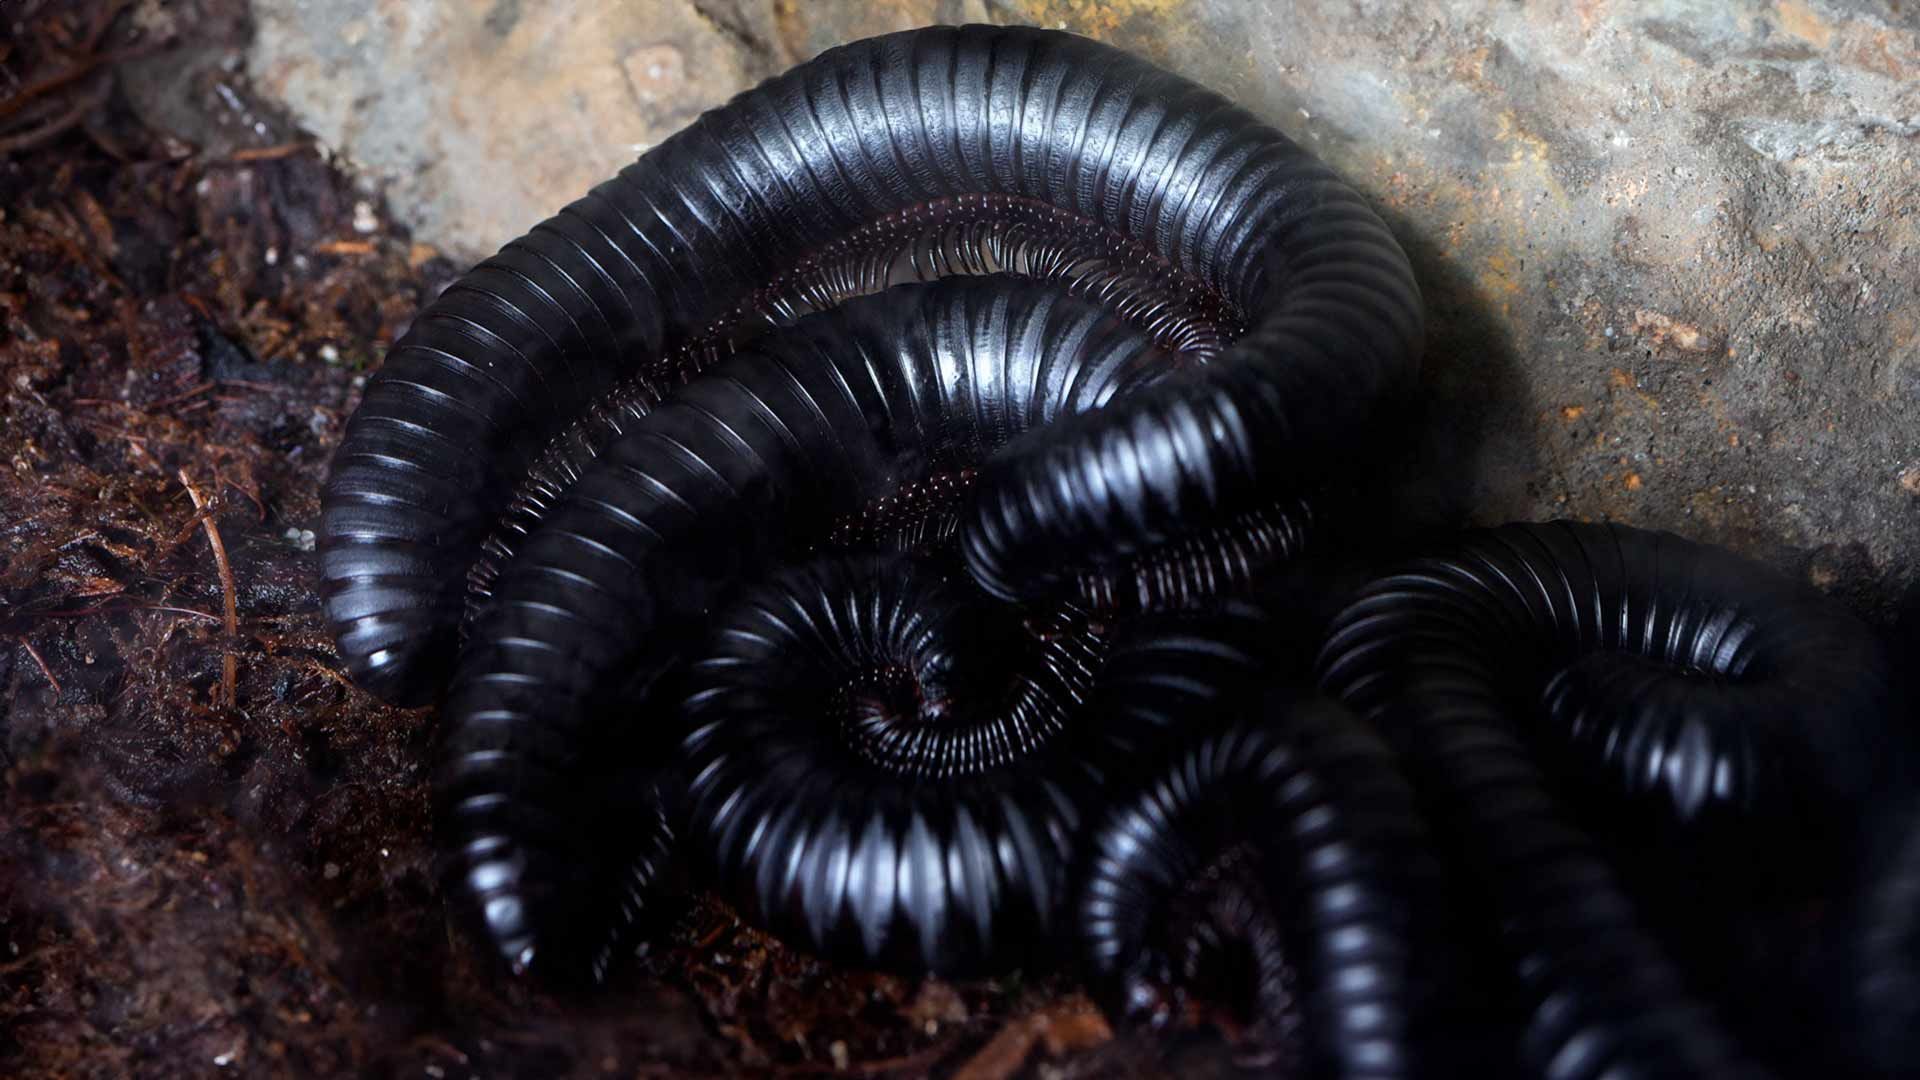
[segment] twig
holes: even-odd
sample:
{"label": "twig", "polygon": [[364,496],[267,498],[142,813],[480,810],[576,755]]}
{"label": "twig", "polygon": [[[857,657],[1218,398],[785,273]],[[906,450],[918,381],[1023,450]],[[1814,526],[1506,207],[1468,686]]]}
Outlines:
{"label": "twig", "polygon": [[197,617],[212,622],[221,622],[220,617],[193,609],[165,605],[145,604],[113,604],[109,603],[81,609],[39,611],[25,613],[34,618],[81,618],[99,614],[126,611],[153,611]]}
{"label": "twig", "polygon": [[295,388],[283,384],[241,379],[230,379],[219,379],[219,385],[223,387],[237,387],[260,392],[292,392]]}
{"label": "twig", "polygon": [[154,409],[165,408],[185,401],[206,393],[214,388],[216,384],[212,382],[204,382],[184,392],[153,403],[149,408]]}
{"label": "twig", "polygon": [[151,55],[171,46],[172,42],[152,42],[124,49],[93,55],[65,70],[27,85],[9,98],[0,99],[0,118],[8,117],[41,96],[84,77],[100,68]]}
{"label": "twig", "polygon": [[[220,321],[220,313],[208,299],[194,292],[184,291],[179,294],[182,301],[194,310],[208,322],[217,325]],[[179,171],[184,174],[190,170],[184,168]]]}
{"label": "twig", "polygon": [[245,148],[234,151],[223,160],[217,159],[208,164],[245,163],[279,159],[291,156],[312,146],[309,141],[296,141],[272,146]]}
{"label": "twig", "polygon": [[[204,382],[184,392],[147,404],[144,408],[148,410],[156,410],[175,405],[207,393],[220,384],[213,382]],[[115,399],[108,399],[88,397],[71,398],[70,404],[77,406],[90,407],[113,407],[136,411],[132,403]]]}
{"label": "twig", "polygon": [[344,689],[351,691],[355,688],[353,683],[346,676],[315,659],[308,657],[299,657],[299,661],[301,666],[336,683]]}
{"label": "twig", "polygon": [[196,527],[200,527],[211,517],[211,510],[199,504],[196,498],[196,511],[189,519],[151,558],[163,559],[168,557],[189,538]]}
{"label": "twig", "polygon": [[916,1076],[930,1075],[933,1066],[952,1053],[960,1040],[955,1038],[945,1038],[930,1046],[906,1055],[883,1059],[850,1062],[843,1068],[827,1062],[815,1062],[781,1065],[776,1068],[777,1074],[783,1076],[822,1076],[851,1073],[862,1076],[873,1076],[888,1073]]}
{"label": "twig", "polygon": [[958,1040],[946,1039],[916,1053],[892,1058],[850,1063],[847,1070],[863,1075],[875,1075],[887,1072],[899,1072],[909,1075],[927,1075],[933,1066],[950,1054]]}
{"label": "twig", "polygon": [[223,591],[224,611],[224,629],[229,640],[223,657],[222,682],[225,702],[229,705],[236,705],[237,659],[234,644],[238,637],[237,592],[231,567],[223,540],[206,502],[192,483],[185,469],[179,469],[178,475],[197,511],[204,515],[202,523],[212,550]]}
{"label": "twig", "polygon": [[139,610],[154,611],[199,617],[211,621],[220,621],[217,617],[209,613],[203,612],[197,610],[165,605],[134,605],[131,610]]}
{"label": "twig", "polygon": [[101,79],[95,88],[81,97],[70,109],[52,119],[18,134],[0,137],[0,156],[31,149],[54,139],[80,124],[95,110],[106,102],[113,85],[111,79]]}
{"label": "twig", "polygon": [[55,692],[57,698],[64,694],[63,688],[44,659],[26,636],[22,635],[15,638],[36,663],[40,671]]}
{"label": "twig", "polygon": [[408,1048],[424,1050],[448,1059],[461,1066],[466,1066],[471,1062],[468,1055],[446,1040],[433,1035],[420,1035],[411,1040]]}

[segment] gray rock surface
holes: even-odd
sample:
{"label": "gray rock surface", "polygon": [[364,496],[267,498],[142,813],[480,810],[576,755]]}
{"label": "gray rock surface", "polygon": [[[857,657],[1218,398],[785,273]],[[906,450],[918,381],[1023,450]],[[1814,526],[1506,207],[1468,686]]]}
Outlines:
{"label": "gray rock surface", "polygon": [[1384,208],[1417,262],[1432,313],[1425,383],[1428,410],[1398,495],[1443,520],[1610,517],[1748,549],[1886,618],[1920,570],[1920,5],[1907,0],[1558,0],[1330,0],[1267,4],[1211,0],[893,0],[845,5],[776,0],[668,0],[622,5],[543,5],[514,0],[379,0],[370,8],[296,0],[253,0],[257,27],[249,68],[257,86],[384,186],[394,212],[423,240],[468,260],[492,251],[711,104],[836,42],[928,22],[985,20],[1067,27],[1134,50],[1240,100],[1339,167]]}

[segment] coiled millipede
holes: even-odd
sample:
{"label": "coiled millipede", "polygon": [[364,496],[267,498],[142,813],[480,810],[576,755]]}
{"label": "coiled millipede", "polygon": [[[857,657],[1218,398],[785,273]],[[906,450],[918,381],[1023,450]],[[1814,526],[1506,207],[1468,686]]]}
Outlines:
{"label": "coiled millipede", "polygon": [[[1496,530],[1365,589],[1331,630],[1321,682],[1354,711],[1280,692],[1241,641],[1249,583],[1307,542],[1313,493],[1359,448],[1392,433],[1387,409],[1416,379],[1424,316],[1408,259],[1364,199],[1289,139],[1209,91],[1110,47],[1028,27],[916,30],[841,46],[722,105],[478,266],[425,309],[371,381],[332,464],[320,528],[325,611],[353,680],[392,702],[441,706],[436,826],[454,906],[510,969],[599,978],[675,854],[701,883],[796,944],[857,965],[964,974],[1066,959],[1052,941],[1081,939],[1081,964],[1119,1014],[1174,999],[1231,937],[1252,948],[1255,1025],[1281,1058],[1356,1077],[1432,1069],[1429,1012],[1446,976],[1424,908],[1446,892],[1485,900],[1530,1008],[1518,1057],[1542,1075],[1738,1071],[1745,1059],[1693,997],[1566,806],[1596,808],[1637,844],[1726,867],[1776,845],[1817,868],[1821,837],[1854,829],[1875,807],[1895,751],[1875,642],[1852,618],[1716,551],[1630,530],[1561,524]],[[1184,941],[1145,940],[1168,920],[1193,927]]]}

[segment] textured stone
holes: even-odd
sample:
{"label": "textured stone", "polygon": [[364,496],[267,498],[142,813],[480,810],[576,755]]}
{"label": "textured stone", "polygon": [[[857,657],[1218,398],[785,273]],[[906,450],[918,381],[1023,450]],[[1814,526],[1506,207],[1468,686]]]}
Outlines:
{"label": "textured stone", "polygon": [[326,143],[384,183],[391,206],[423,239],[462,259],[483,256],[607,177],[642,151],[750,82],[739,45],[686,4],[582,5],[493,0],[490,4],[381,0],[370,6],[272,0],[255,5],[256,34],[249,65],[257,89],[283,102]]}
{"label": "textured stone", "polygon": [[632,154],[744,85],[842,40],[933,21],[991,20],[1066,27],[1116,43],[1217,88],[1312,147],[1377,200],[1414,256],[1431,308],[1425,418],[1395,496],[1423,520],[1479,522],[1575,515],[1652,525],[1751,550],[1884,616],[1920,568],[1920,422],[1920,5],[1898,0],[1561,0],[1541,3],[1348,0],[1271,5],[1222,0],[907,0],[834,6],[783,0],[672,0],[563,14],[506,0],[478,13],[453,0],[382,0],[369,15],[296,0],[256,0],[255,78],[324,139],[387,180],[396,210],[426,240],[467,258],[483,254],[609,174]]}

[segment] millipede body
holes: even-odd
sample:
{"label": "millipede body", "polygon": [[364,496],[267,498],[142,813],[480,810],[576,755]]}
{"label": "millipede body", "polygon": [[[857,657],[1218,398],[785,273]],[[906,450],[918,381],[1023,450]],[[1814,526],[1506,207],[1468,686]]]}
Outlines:
{"label": "millipede body", "polygon": [[[837,49],[712,113],[467,276],[424,313],[371,385],[335,462],[322,541],[330,611],[350,670],[366,686],[407,702],[445,695],[438,803],[448,873],[502,956],[530,965],[540,926],[574,926],[566,867],[595,858],[570,779],[612,725],[658,730],[657,747],[673,746],[674,709],[652,693],[678,669],[704,618],[740,583],[943,475],[967,475],[966,493],[926,530],[953,537],[974,581],[999,597],[1069,594],[1116,609],[1198,600],[1297,550],[1317,449],[1348,435],[1413,374],[1422,314],[1404,255],[1362,200],[1285,137],[1196,86],[1070,34],[970,28],[898,35]],[[464,613],[469,642],[452,680],[437,690]],[[1075,427],[1079,416],[1107,416],[1122,428]]]}
{"label": "millipede body", "polygon": [[[1898,750],[1884,723],[1885,668],[1871,634],[1843,610],[1729,554],[1660,533],[1610,526],[1551,523],[1510,526],[1468,536],[1446,554],[1413,563],[1365,588],[1334,623],[1320,660],[1322,682],[1399,744],[1451,844],[1494,910],[1517,977],[1534,1009],[1523,1040],[1523,1059],[1546,1076],[1600,1076],[1615,1068],[1733,1076],[1751,1065],[1685,982],[1575,813],[1576,804],[1644,845],[1672,845],[1710,876],[1747,873],[1757,882],[1778,858],[1818,867],[1806,826],[1825,844],[1846,846],[1845,828],[1877,788],[1876,773]],[[1765,857],[1728,861],[1726,849]]]}
{"label": "millipede body", "polygon": [[[1214,510],[1241,513],[1308,469],[1314,451],[1341,443],[1413,375],[1423,318],[1411,273],[1398,244],[1360,197],[1291,141],[1210,92],[1113,49],[1071,35],[1023,28],[964,27],[913,31],[838,47],[714,110],[474,269],[423,311],[371,381],[334,458],[320,526],[325,607],[352,677],[377,694],[410,704],[432,700],[444,682],[458,634],[467,567],[546,445],[620,380],[636,373],[670,383],[692,347],[726,326],[782,317],[895,279],[897,265],[917,276],[1001,266],[1079,284],[1090,298],[1215,361],[1082,428],[1063,430],[1012,453],[981,492],[964,528],[971,570],[995,592],[1027,591],[1053,580],[1046,555],[1072,548],[1132,557]],[[1055,490],[1045,480],[1074,455],[1104,481]],[[1241,317],[1246,332],[1220,344]]]}
{"label": "millipede body", "polygon": [[[1722,550],[1626,526],[1556,522],[1477,531],[1351,591],[1302,561],[1356,461],[1391,439],[1418,374],[1425,318],[1409,259],[1367,201],[1298,145],[1219,95],[1117,50],[1064,32],[978,26],[908,31],[838,47],[719,106],[473,269],[424,309],[369,383],[330,468],[319,530],[324,613],[354,683],[395,704],[436,705],[435,834],[451,908],[508,970],[597,983],[683,878],[798,947],[855,967],[965,975],[1070,966],[1118,1021],[1217,1018],[1263,1069],[1389,1078],[1516,1068],[1550,1078],[1750,1075],[1783,1037],[1756,1047],[1740,1011],[1763,990],[1704,986],[1681,925],[1784,926],[1844,892],[1841,971],[1857,1062],[1894,1069],[1920,1057],[1902,1031],[1917,975],[1914,844],[1887,843],[1912,755],[1879,640],[1841,607]],[[1876,843],[1890,854],[1870,881],[1849,870]]]}
{"label": "millipede body", "polygon": [[855,556],[802,566],[750,595],[720,621],[712,649],[694,666],[688,713],[697,727],[686,740],[689,857],[724,896],[792,941],[859,967],[966,973],[1002,970],[1041,958],[1054,939],[1076,838],[1084,829],[1098,787],[1079,710],[1104,657],[1101,636],[1068,612],[1040,636],[919,559]]}

